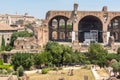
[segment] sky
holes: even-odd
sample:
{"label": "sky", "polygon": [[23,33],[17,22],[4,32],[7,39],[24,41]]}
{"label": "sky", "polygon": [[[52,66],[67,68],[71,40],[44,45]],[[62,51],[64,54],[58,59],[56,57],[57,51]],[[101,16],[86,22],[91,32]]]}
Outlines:
{"label": "sky", "polygon": [[108,7],[108,11],[120,11],[120,0],[1,0],[0,3],[0,14],[17,14],[15,13],[22,15],[25,13],[27,13],[32,16],[37,17],[35,18],[45,19],[45,14],[46,16],[47,11],[52,10],[67,10],[72,11],[73,9],[73,5],[74,3],[78,3],[79,5],[79,6],[78,10],[81,11],[101,11],[103,6],[107,6]]}

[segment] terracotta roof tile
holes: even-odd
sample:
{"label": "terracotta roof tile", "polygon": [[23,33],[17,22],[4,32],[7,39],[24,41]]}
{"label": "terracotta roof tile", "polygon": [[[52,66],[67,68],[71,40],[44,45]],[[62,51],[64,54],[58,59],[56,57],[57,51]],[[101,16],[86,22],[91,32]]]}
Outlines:
{"label": "terracotta roof tile", "polygon": [[0,23],[0,30],[16,30],[16,29],[6,24]]}

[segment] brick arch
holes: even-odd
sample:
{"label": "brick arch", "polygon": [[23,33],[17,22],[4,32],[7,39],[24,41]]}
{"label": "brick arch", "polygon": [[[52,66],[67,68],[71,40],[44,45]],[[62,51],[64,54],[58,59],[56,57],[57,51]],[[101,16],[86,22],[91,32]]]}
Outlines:
{"label": "brick arch", "polygon": [[53,17],[60,16],[64,16],[68,18],[72,17],[71,16],[72,11],[71,13],[71,11],[48,11],[46,14],[46,20],[49,22]]}
{"label": "brick arch", "polygon": [[80,20],[84,18],[84,17],[91,16],[95,17],[100,20],[103,25],[104,23],[104,22],[103,18],[98,15],[99,16],[97,16],[93,14],[89,15],[84,15],[78,18],[78,21],[82,21]]}
{"label": "brick arch", "polygon": [[[57,15],[58,16],[53,16],[55,17],[51,18],[51,21],[50,19],[48,23],[49,31],[49,40],[50,40],[54,41],[52,40],[59,41],[67,41],[65,42],[70,41],[72,40],[68,40],[70,39],[66,36],[69,36],[67,34],[70,30],[72,33],[72,28],[71,30],[67,28],[67,23],[69,19],[69,18],[65,16]],[[58,32],[57,33],[57,39],[52,39],[53,36],[52,33],[54,31]],[[54,27],[52,23],[52,22],[54,19],[57,20],[57,26],[55,29]],[[60,21],[63,20],[64,20],[64,25],[60,25]],[[64,36],[63,34],[64,32]],[[61,35],[61,33],[62,33],[62,34]]]}
{"label": "brick arch", "polygon": [[111,21],[112,20],[117,17],[120,17],[120,15],[116,15],[114,16],[108,17],[107,26],[108,28],[108,26]]}
{"label": "brick arch", "polygon": [[120,32],[120,15],[115,15],[117,16],[113,16],[109,19],[109,23],[107,25],[107,31],[111,32],[110,33],[110,36],[114,36],[116,42],[120,42],[120,34],[119,36]]}
{"label": "brick arch", "polygon": [[56,19],[63,19],[64,18],[65,20],[65,17],[67,21],[69,18],[65,16],[61,15],[55,15],[50,18],[49,19],[48,24],[49,24],[51,20]]}
{"label": "brick arch", "polygon": [[52,19],[56,17],[62,16],[68,18],[70,17],[63,15],[53,15],[55,16],[50,16],[48,22]]}
{"label": "brick arch", "polygon": [[[88,15],[83,17],[79,20],[78,27],[79,33],[78,31],[79,41],[81,42],[85,41],[84,37],[85,39],[85,34],[89,34],[91,30],[96,30],[98,33],[98,37],[95,38],[98,38],[98,42],[102,42],[103,41],[102,37],[103,25],[102,21],[97,17],[92,15]],[[96,35],[97,35],[97,34],[96,33]],[[89,39],[90,39],[90,38],[89,37]]]}

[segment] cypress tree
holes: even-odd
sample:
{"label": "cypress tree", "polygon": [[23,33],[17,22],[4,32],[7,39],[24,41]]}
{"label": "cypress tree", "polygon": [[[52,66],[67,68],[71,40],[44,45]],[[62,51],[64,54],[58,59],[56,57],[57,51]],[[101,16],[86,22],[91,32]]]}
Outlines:
{"label": "cypress tree", "polygon": [[5,49],[5,40],[3,35],[2,34],[2,39],[1,46],[1,50],[4,51]]}

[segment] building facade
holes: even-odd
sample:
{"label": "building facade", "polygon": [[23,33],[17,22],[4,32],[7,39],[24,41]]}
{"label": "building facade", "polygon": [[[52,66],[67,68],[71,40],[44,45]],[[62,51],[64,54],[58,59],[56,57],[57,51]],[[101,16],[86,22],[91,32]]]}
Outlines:
{"label": "building facade", "polygon": [[36,25],[33,25],[33,29],[34,35],[37,40],[37,44],[41,47],[39,48],[43,48],[49,40],[48,35],[48,31],[49,33],[48,27],[44,24],[40,26]]}
{"label": "building facade", "polygon": [[0,14],[0,23],[2,23],[10,25],[15,25],[19,22],[17,21],[21,21],[19,20],[23,21],[21,20],[26,21],[32,22],[36,19],[32,16],[29,16],[28,13],[23,14],[25,15],[13,14]]}
{"label": "building facade", "polygon": [[9,44],[11,39],[11,35],[15,32],[17,32],[17,29],[14,28],[6,24],[4,24],[0,23],[0,46],[2,41],[2,35],[5,41],[5,44]]}
{"label": "building facade", "polygon": [[73,11],[48,11],[46,15],[46,19],[49,30],[49,40],[56,41],[65,41],[67,42],[72,41],[77,41],[82,43],[85,42],[98,42],[108,44],[109,37],[112,36],[113,36],[116,42],[119,42],[120,40],[120,12],[109,11],[107,10],[107,6],[104,6],[102,9],[102,11],[78,11],[78,4],[74,4],[74,8]]}
{"label": "building facade", "polygon": [[35,53],[39,53],[44,46],[45,46],[48,41],[48,27],[44,25],[33,24],[31,25],[32,27],[31,28],[33,32],[34,36],[32,37],[18,37],[14,42],[14,50],[11,51],[18,52],[24,52]]}

